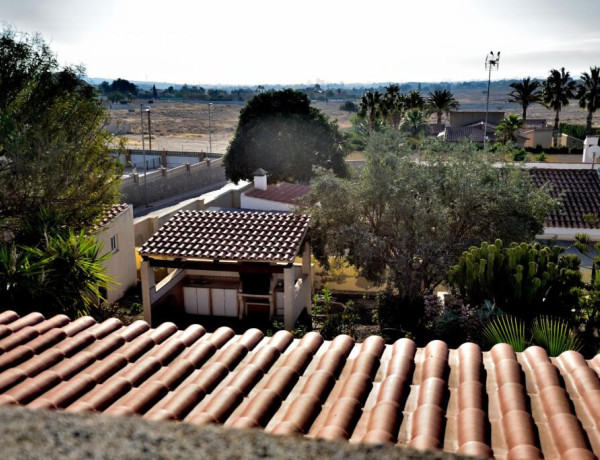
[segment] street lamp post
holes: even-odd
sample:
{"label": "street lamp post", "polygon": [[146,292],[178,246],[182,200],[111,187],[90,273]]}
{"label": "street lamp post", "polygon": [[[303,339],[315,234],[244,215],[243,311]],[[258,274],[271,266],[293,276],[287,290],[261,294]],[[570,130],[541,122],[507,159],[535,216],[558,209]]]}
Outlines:
{"label": "street lamp post", "polygon": [[489,74],[488,77],[487,95],[486,102],[486,109],[484,129],[484,138],[483,140],[485,149],[487,142],[487,126],[488,122],[489,102],[491,75],[492,70],[498,70],[500,57],[500,50],[495,55],[491,50],[485,60],[485,67]]}
{"label": "street lamp post", "polygon": [[213,104],[209,102],[208,106],[208,110],[209,128],[209,153],[212,153],[212,134],[211,115],[211,108]]}
{"label": "street lamp post", "polygon": [[147,194],[147,166],[145,145],[144,134],[144,115],[143,117],[144,112],[148,112],[148,119],[150,120],[150,106],[144,106],[140,104],[141,127],[142,145],[142,150],[144,166],[144,199],[145,207],[148,207]]}

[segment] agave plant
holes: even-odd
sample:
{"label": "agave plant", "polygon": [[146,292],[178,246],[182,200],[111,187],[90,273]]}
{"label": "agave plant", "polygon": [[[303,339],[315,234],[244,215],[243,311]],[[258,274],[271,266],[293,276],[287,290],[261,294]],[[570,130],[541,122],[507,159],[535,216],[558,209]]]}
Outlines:
{"label": "agave plant", "polygon": [[483,336],[491,346],[498,343],[506,343],[512,346],[512,348],[517,352],[523,352],[528,344],[525,337],[525,322],[522,320],[510,315],[495,317],[487,324],[483,330]]}
{"label": "agave plant", "polygon": [[566,321],[560,318],[555,318],[547,316],[541,316],[534,319],[531,326],[532,332],[532,342],[546,349],[549,355],[553,357],[560,355],[562,352],[570,350],[580,351],[582,347],[582,343],[576,332],[570,329]]}

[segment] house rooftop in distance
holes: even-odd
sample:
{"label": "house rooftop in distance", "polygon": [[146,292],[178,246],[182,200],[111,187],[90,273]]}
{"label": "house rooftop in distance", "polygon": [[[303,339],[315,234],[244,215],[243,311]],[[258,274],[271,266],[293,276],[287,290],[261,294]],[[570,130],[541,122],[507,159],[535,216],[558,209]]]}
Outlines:
{"label": "house rooftop in distance", "polygon": [[554,169],[534,168],[529,171],[536,186],[549,185],[551,196],[561,199],[563,207],[551,213],[546,222],[546,227],[581,229],[590,229],[595,228],[583,219],[584,214],[595,214],[600,218],[600,181],[597,170],[589,169]]}
{"label": "house rooftop in distance", "polygon": [[178,420],[197,426],[222,424],[227,428],[252,428],[279,435],[296,435],[355,443],[376,443],[494,458],[552,458],[593,459],[600,454],[600,357],[587,361],[577,352],[569,351],[550,359],[541,347],[531,347],[518,354],[507,344],[496,345],[489,351],[482,351],[477,345],[467,342],[454,351],[441,341],[434,341],[421,348],[407,338],[386,346],[382,338],[373,335],[360,344],[344,334],[329,342],[313,331],[296,340],[290,332],[280,331],[269,337],[254,328],[239,336],[224,326],[211,334],[197,324],[180,331],[170,322],[153,329],[141,320],[125,327],[115,318],[99,323],[87,316],[71,321],[64,314],[47,319],[37,312],[22,317],[8,310],[0,314],[0,405],[22,406],[31,409],[139,417],[155,421]]}
{"label": "house rooftop in distance", "polygon": [[165,256],[199,260],[242,261],[282,263],[292,263],[299,251],[308,230],[310,216],[273,212],[247,211],[180,211],[166,222],[142,247],[139,252],[143,256]]}
{"label": "house rooftop in distance", "polygon": [[245,193],[247,197],[252,197],[261,199],[289,204],[297,204],[298,199],[306,195],[310,191],[311,187],[307,185],[284,182],[281,182],[277,184],[268,185],[266,190],[255,188]]}

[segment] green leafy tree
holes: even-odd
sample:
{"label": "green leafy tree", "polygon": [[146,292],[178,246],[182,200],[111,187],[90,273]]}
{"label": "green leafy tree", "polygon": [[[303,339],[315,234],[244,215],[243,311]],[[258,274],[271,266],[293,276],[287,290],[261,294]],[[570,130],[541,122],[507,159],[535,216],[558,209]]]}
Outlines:
{"label": "green leafy tree", "polygon": [[155,85],[153,85],[152,88],[152,98],[154,99],[158,99],[158,93]]}
{"label": "green leafy tree", "polygon": [[503,311],[529,321],[535,316],[542,314],[556,315],[567,319],[572,316],[571,311],[577,303],[577,290],[583,286],[579,266],[580,262],[577,257],[570,255],[561,256],[562,248],[544,246],[538,243],[513,243],[508,247],[503,247],[501,240],[496,240],[494,244],[482,243],[480,247],[472,247],[458,258],[458,263],[450,268],[448,278],[450,286],[459,293],[466,303],[477,306],[483,305],[486,300],[490,301]]}
{"label": "green leafy tree", "polygon": [[336,175],[344,176],[348,174],[345,158],[345,150],[342,136],[335,122],[331,122],[318,109],[311,107],[307,96],[300,92],[288,89],[281,91],[272,91],[258,94],[241,110],[237,130],[224,158],[224,163],[227,177],[236,183],[241,179],[251,179],[253,172],[259,168],[267,169],[272,180],[282,180],[308,182],[313,174],[313,167],[317,166],[332,170]]}
{"label": "green leafy tree", "polygon": [[110,87],[113,92],[118,92],[123,94],[127,97],[133,97],[137,96],[138,92],[138,87],[134,84],[124,79],[118,78],[111,83]]}
{"label": "green leafy tree", "polygon": [[414,151],[406,138],[394,132],[372,133],[364,167],[357,181],[337,178],[330,174],[322,174],[313,181],[310,194],[311,232],[315,253],[323,264],[327,264],[327,255],[347,255],[348,261],[356,267],[362,276],[375,283],[386,283],[390,291],[399,293],[399,305],[422,305],[422,294],[442,282],[449,268],[463,251],[472,245],[499,236],[509,240],[528,240],[541,231],[547,214],[556,204],[546,191],[535,186],[527,172],[507,164],[500,167],[494,166],[494,154],[480,152],[472,142],[453,145],[429,139],[421,148],[421,161],[413,162]]}
{"label": "green leafy tree", "polygon": [[517,138],[516,136],[518,132],[524,125],[524,121],[514,114],[510,114],[500,122],[497,128],[496,133],[497,137],[500,142],[507,143],[512,143],[516,142]]}
{"label": "green leafy tree", "polygon": [[559,114],[563,107],[569,105],[569,100],[575,97],[576,84],[571,78],[569,72],[563,68],[559,70],[555,69],[550,70],[550,74],[546,80],[542,83],[542,100],[545,106],[551,109],[555,112],[555,121],[553,129],[554,146],[557,147],[558,143]]}
{"label": "green leafy tree", "polygon": [[521,82],[510,83],[509,87],[513,88],[509,95],[507,102],[514,103],[518,103],[522,108],[522,116],[523,124],[526,124],[527,109],[530,105],[542,102],[542,93],[540,89],[540,84],[537,80],[533,80],[529,77],[525,77]]}
{"label": "green leafy tree", "polygon": [[581,81],[577,88],[577,99],[578,97],[580,107],[587,110],[588,114],[586,120],[586,127],[585,134],[587,135],[592,134],[592,123],[593,115],[598,108],[600,108],[600,68],[596,67],[591,67],[589,72],[583,72],[581,76]]}
{"label": "green leafy tree", "polygon": [[451,91],[445,89],[443,90],[435,90],[429,93],[426,103],[427,108],[437,114],[437,124],[441,124],[442,120],[442,113],[447,115],[450,111],[459,109],[459,104]]}
{"label": "green leafy tree", "polygon": [[[107,120],[105,111],[98,100],[95,89],[79,78],[83,69],[61,68],[47,45],[38,36],[18,35],[10,30],[4,30],[0,35],[0,239],[19,239],[20,231],[27,223],[41,215],[51,215],[64,228],[89,228],[102,213],[105,205],[115,203],[118,195],[120,165],[106,150],[111,135],[103,128]],[[43,235],[43,229],[39,228],[38,239]]]}
{"label": "green leafy tree", "polygon": [[384,112],[383,101],[383,95],[378,91],[372,92],[368,91],[360,98],[360,108],[358,115],[367,119],[368,125],[368,131],[370,132],[374,130],[377,123],[382,117]]}

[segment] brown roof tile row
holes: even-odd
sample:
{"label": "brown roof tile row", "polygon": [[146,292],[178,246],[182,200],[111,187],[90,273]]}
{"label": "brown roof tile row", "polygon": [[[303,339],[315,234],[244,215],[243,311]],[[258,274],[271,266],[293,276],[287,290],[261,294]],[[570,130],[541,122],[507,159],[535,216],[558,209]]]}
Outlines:
{"label": "brown roof tile row", "polygon": [[297,340],[283,330],[268,338],[254,328],[239,336],[226,326],[210,333],[196,324],[181,331],[168,322],[153,330],[141,320],[125,327],[116,318],[99,323],[88,317],[72,321],[62,315],[47,319],[37,313],[21,317],[12,312],[0,312],[0,324],[5,327],[0,344],[0,405],[20,405],[32,408],[143,417],[152,420],[177,420],[198,425],[217,424],[238,428],[260,428],[277,435],[299,434],[319,438],[406,445],[422,449],[441,449],[467,455],[502,458],[596,458],[600,452],[600,356],[587,362],[578,352],[566,352],[557,358],[549,358],[543,349],[531,346],[523,353],[515,353],[509,345],[501,344],[484,353],[476,344],[467,343],[451,351],[443,341],[432,341],[423,349],[407,338],[388,346],[376,335],[358,344],[346,335],[327,342],[314,331]]}
{"label": "brown roof tile row", "polygon": [[587,229],[593,227],[583,219],[583,214],[595,214],[600,217],[600,182],[597,170],[588,169],[582,170],[539,169],[535,168],[530,170],[533,181],[537,186],[548,186],[550,194],[562,202],[562,208],[550,214],[547,219],[546,226],[550,227]]}
{"label": "brown roof tile row", "polygon": [[167,256],[198,259],[238,261],[292,262],[299,250],[308,229],[309,217],[285,213],[246,211],[180,211],[166,223],[140,248],[140,254],[144,255]]}

